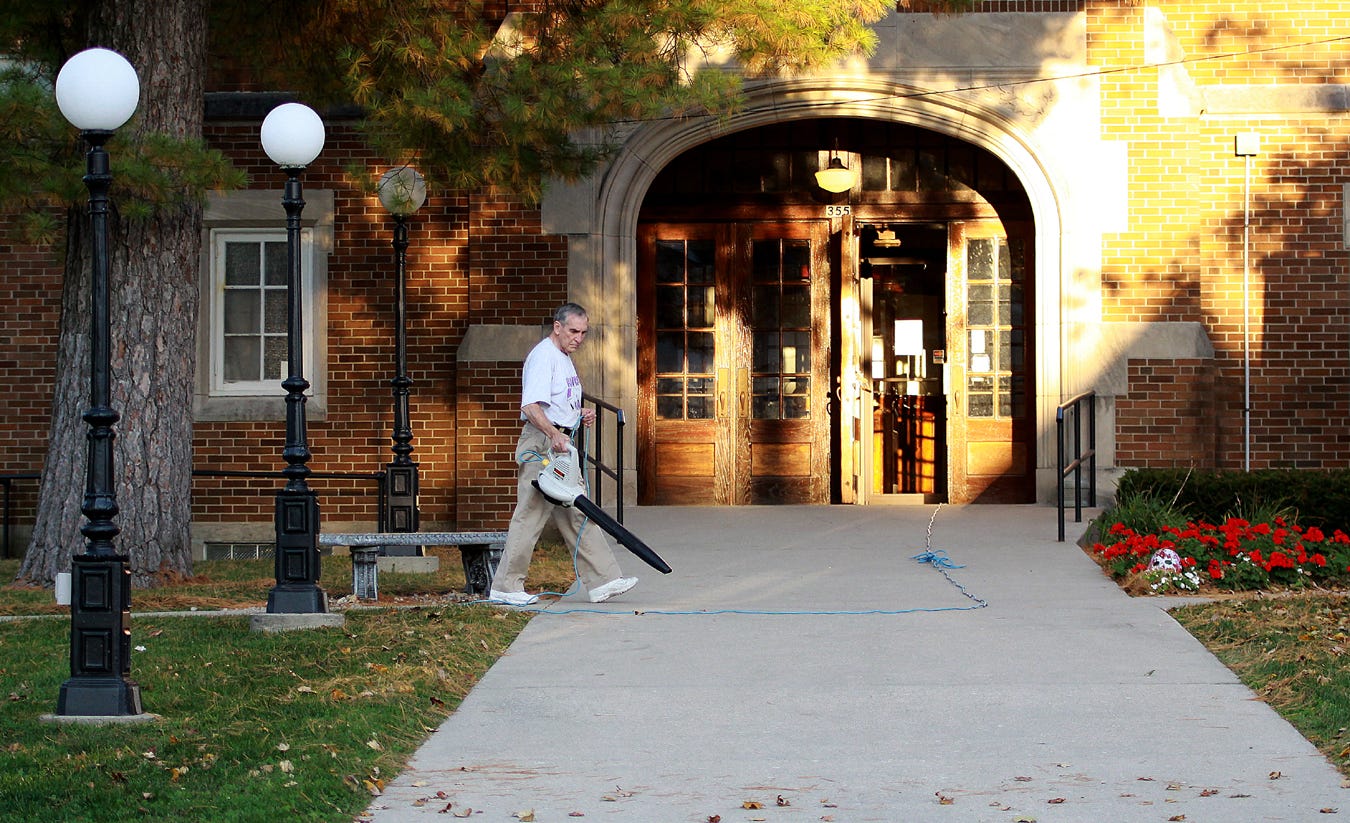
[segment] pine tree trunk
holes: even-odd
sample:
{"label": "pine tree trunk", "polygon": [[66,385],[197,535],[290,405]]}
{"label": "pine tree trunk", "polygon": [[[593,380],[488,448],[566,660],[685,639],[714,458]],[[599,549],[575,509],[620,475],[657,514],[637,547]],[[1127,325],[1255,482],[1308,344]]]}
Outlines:
{"label": "pine tree trunk", "polygon": [[[114,170],[109,227],[109,263],[111,287],[112,407],[121,417],[114,427],[114,476],[120,534],[113,540],[116,552],[129,556],[135,586],[153,586],[161,573],[190,575],[192,419],[202,215],[200,204],[160,206],[146,219],[129,220],[118,211],[117,152],[131,151],[136,133],[161,133],[183,138],[201,138],[206,44],[205,0],[112,0],[91,6],[89,44],[111,48],[125,55],[138,72],[142,92],[136,116],[107,143]],[[48,451],[40,484],[35,527],[18,578],[45,585],[70,567],[70,556],[85,551],[80,508],[86,487],[88,426],[81,417],[89,409],[90,261],[86,209],[78,208],[70,215],[59,347]]]}

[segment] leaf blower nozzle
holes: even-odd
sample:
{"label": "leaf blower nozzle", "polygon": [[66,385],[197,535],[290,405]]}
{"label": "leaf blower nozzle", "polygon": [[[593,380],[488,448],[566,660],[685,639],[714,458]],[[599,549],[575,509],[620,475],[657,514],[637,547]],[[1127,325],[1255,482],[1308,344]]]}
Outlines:
{"label": "leaf blower nozzle", "polygon": [[584,495],[585,488],[579,456],[575,446],[568,444],[568,451],[545,459],[545,464],[539,475],[532,483],[550,502],[559,505],[577,508],[603,530],[647,564],[664,574],[671,574],[672,568],[644,542]]}

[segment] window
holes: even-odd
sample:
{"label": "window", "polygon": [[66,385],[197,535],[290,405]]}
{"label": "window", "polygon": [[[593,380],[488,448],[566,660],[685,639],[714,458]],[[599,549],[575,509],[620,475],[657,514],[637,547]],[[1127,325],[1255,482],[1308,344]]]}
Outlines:
{"label": "window", "polygon": [[[284,213],[278,192],[248,191],[212,197],[206,211],[198,349],[196,416],[202,420],[285,419],[285,391],[280,384],[288,374],[287,327],[287,242]],[[327,256],[332,246],[333,202],[332,192],[305,191],[306,207],[302,215],[301,249],[303,332],[303,375],[310,384],[306,410],[320,419],[326,407],[326,304],[324,288]]]}
{"label": "window", "polygon": [[703,420],[715,417],[713,391],[715,303],[715,248],[712,240],[677,239],[656,241],[656,272],[657,418],[668,420]]}
{"label": "window", "polygon": [[[213,295],[220,295],[213,302],[211,385],[213,394],[244,395],[266,394],[287,376],[288,255],[285,231],[221,229],[211,231]],[[312,231],[302,231],[302,277],[306,284],[311,280]],[[312,373],[312,335],[305,335],[304,374]],[[313,326],[312,300],[302,303],[304,328]],[[308,286],[301,291],[313,294]]]}
{"label": "window", "polygon": [[969,358],[966,375],[969,418],[1024,418],[1026,409],[1024,292],[1025,272],[1024,240],[1009,241],[999,238],[970,239],[967,246],[967,290],[966,319]]}

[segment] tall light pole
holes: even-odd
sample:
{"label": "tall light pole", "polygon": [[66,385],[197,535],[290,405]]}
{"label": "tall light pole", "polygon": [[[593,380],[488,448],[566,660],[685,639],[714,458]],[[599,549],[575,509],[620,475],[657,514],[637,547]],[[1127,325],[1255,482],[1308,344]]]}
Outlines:
{"label": "tall light pole", "polygon": [[[418,495],[418,466],[411,458],[413,437],[409,413],[409,394],[413,382],[407,374],[406,335],[406,251],[409,244],[406,220],[425,203],[427,194],[424,177],[410,166],[403,166],[383,173],[378,188],[380,202],[395,220],[393,244],[395,252],[395,338],[396,344],[395,375],[391,382],[394,398],[393,447],[394,459],[385,468],[385,498],[382,502],[382,528],[395,532],[415,532],[419,530]],[[405,547],[385,547],[384,553],[395,554]],[[416,547],[406,547],[410,551],[417,552]]]}
{"label": "tall light pole", "polygon": [[78,53],[65,63],[58,75],[54,93],[63,116],[80,131],[88,147],[85,181],[88,191],[92,262],[90,285],[90,406],[83,419],[89,424],[86,490],[81,510],[87,520],[80,530],[87,540],[84,554],[72,557],[72,623],[70,649],[71,676],[59,689],[58,716],[125,716],[142,714],[139,686],[130,680],[130,573],[127,556],[118,554],[112,542],[119,532],[114,474],[113,427],[120,417],[111,406],[111,348],[108,237],[108,195],[112,178],[104,143],[132,116],[139,102],[139,82],[135,70],[124,57],[110,50],[95,48]]}
{"label": "tall light pole", "polygon": [[272,110],[263,121],[260,137],[265,152],[287,175],[282,202],[286,214],[288,259],[287,314],[288,377],[281,384],[286,391],[286,438],[283,451],[285,487],[275,495],[275,585],[269,593],[267,613],[326,613],[328,599],[318,583],[320,569],[318,539],[319,509],[316,495],[307,485],[309,452],[306,429],[305,392],[310,385],[303,375],[303,288],[301,246],[301,215],[304,203],[299,175],[318,155],[324,146],[325,132],[322,121],[312,109],[299,103],[286,103]]}

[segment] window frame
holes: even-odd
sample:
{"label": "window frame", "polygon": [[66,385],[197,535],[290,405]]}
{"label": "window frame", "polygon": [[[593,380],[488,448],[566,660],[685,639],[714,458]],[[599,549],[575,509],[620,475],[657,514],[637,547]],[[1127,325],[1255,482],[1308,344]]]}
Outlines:
{"label": "window frame", "polygon": [[[279,190],[209,193],[204,216],[200,273],[200,304],[197,331],[197,360],[194,416],[201,421],[285,420],[285,393],[280,380],[251,381],[227,386],[223,380],[223,322],[224,272],[217,270],[218,250],[231,237],[277,236],[285,240],[286,218]],[[334,243],[334,192],[320,189],[304,191],[306,205],[302,213],[302,263],[304,327],[304,377],[310,382],[305,408],[310,419],[323,420],[327,410],[327,267]]]}

